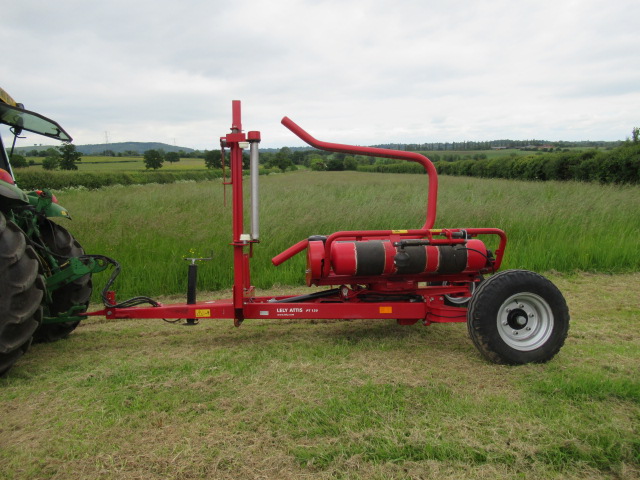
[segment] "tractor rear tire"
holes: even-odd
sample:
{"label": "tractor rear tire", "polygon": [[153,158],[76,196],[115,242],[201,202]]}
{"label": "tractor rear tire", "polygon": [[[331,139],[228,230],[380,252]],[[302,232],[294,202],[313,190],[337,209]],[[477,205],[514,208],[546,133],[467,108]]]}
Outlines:
{"label": "tractor rear tire", "polygon": [[531,363],[543,363],[552,359],[563,345],[568,333],[569,325],[569,312],[564,298],[556,286],[546,278],[536,273],[523,270],[508,270],[492,276],[480,284],[470,301],[467,314],[467,324],[470,337],[482,355],[489,360],[496,363],[513,365]]}
{"label": "tractor rear tire", "polygon": [[[85,312],[88,307],[92,291],[92,284],[91,275],[88,274],[52,292],[52,303],[48,306],[50,314],[54,315],[66,312],[75,305],[82,305]],[[56,255],[68,258],[84,255],[84,250],[77,240],[63,227],[45,218],[40,224],[40,233],[46,247]],[[72,321],[60,323],[44,324],[34,333],[34,342],[53,342],[67,337],[78,325],[80,321]]]}
{"label": "tractor rear tire", "polygon": [[36,253],[32,247],[27,245],[24,233],[11,221],[7,221],[4,215],[0,211],[0,376],[4,375],[29,348],[32,341],[32,336],[42,321],[42,308],[41,304],[44,293],[44,281],[39,272],[39,265]]}

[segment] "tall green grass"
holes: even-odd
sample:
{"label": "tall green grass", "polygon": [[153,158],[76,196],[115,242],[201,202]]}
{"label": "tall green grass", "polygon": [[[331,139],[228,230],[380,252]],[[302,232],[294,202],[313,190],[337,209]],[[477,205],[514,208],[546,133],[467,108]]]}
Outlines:
{"label": "tall green grass", "polygon": [[[441,176],[437,227],[495,227],[503,229],[509,237],[503,268],[522,268],[537,271],[558,271],[627,272],[640,270],[640,188],[567,182],[530,182],[495,179],[479,179]],[[88,252],[112,256],[123,265],[123,272],[116,286],[121,296],[171,294],[185,291],[187,264],[183,257],[214,255],[213,261],[201,264],[199,275],[201,289],[214,290],[228,288],[232,284],[231,206],[223,207],[223,189],[220,179],[206,182],[184,182],[165,185],[115,186],[93,191],[66,190],[57,193],[61,203],[69,209],[75,220],[63,223],[78,239]],[[383,174],[375,175],[358,172],[298,172],[261,178],[261,243],[255,247],[252,263],[253,285],[263,288],[276,284],[295,285],[304,283],[304,253],[275,268],[269,259],[294,243],[315,234],[329,234],[339,230],[419,228],[424,223],[427,193],[425,176]],[[489,247],[495,247],[495,242],[488,238]],[[229,202],[232,191],[228,188],[227,197]]]}

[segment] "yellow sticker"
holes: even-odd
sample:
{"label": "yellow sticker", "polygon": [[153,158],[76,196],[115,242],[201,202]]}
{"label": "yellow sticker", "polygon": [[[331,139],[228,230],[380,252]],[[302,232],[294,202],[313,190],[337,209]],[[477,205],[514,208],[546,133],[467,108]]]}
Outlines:
{"label": "yellow sticker", "polygon": [[210,309],[196,309],[195,312],[195,316],[198,318],[202,318],[209,317],[211,316],[211,312]]}
{"label": "yellow sticker", "polygon": [[392,230],[392,233],[395,234],[399,234],[408,233],[408,230]]}
{"label": "yellow sticker", "polygon": [[391,306],[383,306],[379,307],[379,313],[384,314],[389,314],[393,313],[392,308]]}
{"label": "yellow sticker", "polygon": [[441,234],[442,232],[442,230],[440,229],[432,229],[429,231],[433,234]]}

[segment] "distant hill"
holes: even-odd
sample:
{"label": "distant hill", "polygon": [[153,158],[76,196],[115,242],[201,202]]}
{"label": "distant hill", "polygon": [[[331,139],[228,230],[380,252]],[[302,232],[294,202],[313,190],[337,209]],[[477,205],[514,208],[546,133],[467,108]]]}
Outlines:
{"label": "distant hill", "polygon": [[[101,155],[106,151],[110,151],[116,154],[121,153],[123,154],[133,152],[140,154],[153,149],[158,150],[162,149],[166,152],[177,152],[182,151],[186,153],[193,152],[194,149],[186,147],[181,147],[158,142],[118,142],[120,143],[98,144],[76,145],[76,150],[85,155]],[[32,146],[16,147],[16,152],[22,154],[35,150],[40,151],[44,151],[50,148],[58,147],[60,144],[55,145],[46,145]]]}

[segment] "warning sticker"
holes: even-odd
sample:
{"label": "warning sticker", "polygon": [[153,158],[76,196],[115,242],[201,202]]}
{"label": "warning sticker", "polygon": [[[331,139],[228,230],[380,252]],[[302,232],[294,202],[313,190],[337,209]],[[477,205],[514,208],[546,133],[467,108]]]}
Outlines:
{"label": "warning sticker", "polygon": [[384,314],[389,314],[393,313],[392,308],[391,306],[383,306],[379,307],[379,313]]}
{"label": "warning sticker", "polygon": [[392,233],[395,234],[401,234],[408,233],[408,230],[392,230]]}
{"label": "warning sticker", "polygon": [[202,318],[209,317],[211,316],[211,312],[210,309],[196,309],[195,312],[195,317],[198,318]]}

